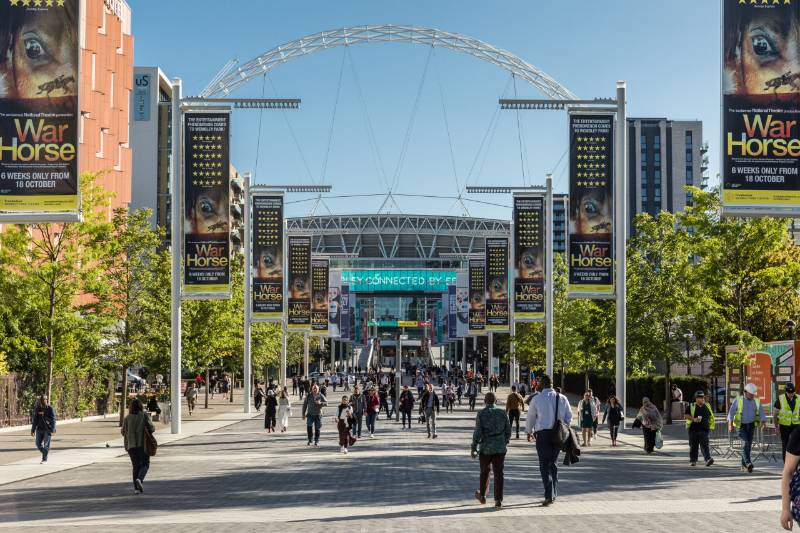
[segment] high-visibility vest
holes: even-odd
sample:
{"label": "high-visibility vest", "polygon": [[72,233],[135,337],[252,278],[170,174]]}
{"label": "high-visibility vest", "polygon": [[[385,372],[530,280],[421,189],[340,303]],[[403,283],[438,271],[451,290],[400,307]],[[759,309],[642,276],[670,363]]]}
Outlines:
{"label": "high-visibility vest", "polygon": [[[737,411],[735,415],[733,420],[733,424],[736,428],[740,427],[743,409],[743,402],[747,399],[742,395],[737,398]],[[761,423],[760,410],[760,402],[758,398],[754,396],[753,400],[755,403],[755,418],[754,420],[756,427],[759,427]]]}
{"label": "high-visibility vest", "polygon": [[800,400],[796,397],[793,411],[790,407],[785,393],[779,396],[779,402],[780,408],[778,416],[778,420],[780,425],[788,426],[793,425],[800,425]]}
{"label": "high-visibility vest", "polygon": [[[709,409],[710,415],[707,424],[709,430],[713,430],[715,426],[715,420],[714,415],[710,408]],[[695,409],[697,405],[695,402],[690,405],[690,414],[693,419],[695,415]],[[689,420],[686,420],[686,428],[689,429],[693,421]]]}

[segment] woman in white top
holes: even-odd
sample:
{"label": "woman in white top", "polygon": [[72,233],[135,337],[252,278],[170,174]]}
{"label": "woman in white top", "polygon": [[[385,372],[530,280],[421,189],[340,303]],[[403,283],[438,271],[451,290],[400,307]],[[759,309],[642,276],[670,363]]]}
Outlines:
{"label": "woman in white top", "polygon": [[285,432],[288,428],[288,423],[291,412],[291,405],[285,389],[282,389],[279,395],[278,402],[278,423],[281,429],[281,432]]}

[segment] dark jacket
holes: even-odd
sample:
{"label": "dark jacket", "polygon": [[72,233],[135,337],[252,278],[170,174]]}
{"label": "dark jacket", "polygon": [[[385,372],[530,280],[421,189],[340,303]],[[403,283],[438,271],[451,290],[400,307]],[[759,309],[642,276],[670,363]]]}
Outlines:
{"label": "dark jacket", "polygon": [[581,450],[577,434],[571,426],[569,432],[569,436],[562,447],[562,451],[564,451],[564,458],[563,465],[568,466],[578,462]]}
{"label": "dark jacket", "polygon": [[424,412],[427,408],[428,402],[428,398],[432,393],[433,397],[433,407],[438,415],[440,408],[440,402],[437,394],[433,391],[424,390],[419,400],[419,406],[420,412]]}
{"label": "dark jacket", "polygon": [[350,403],[353,409],[354,415],[358,417],[363,415],[367,408],[366,399],[363,393],[359,392],[358,396],[357,394],[352,394],[350,398]]}
{"label": "dark jacket", "polygon": [[268,395],[265,402],[265,407],[266,413],[271,414],[275,414],[278,405],[276,397],[273,395]]}
{"label": "dark jacket", "polygon": [[405,390],[401,392],[399,401],[400,403],[400,411],[405,412],[412,412],[414,405],[414,398],[413,393],[409,390],[405,391]]}
{"label": "dark jacket", "polygon": [[605,423],[607,418],[609,426],[620,425],[624,417],[623,418],[622,410],[620,405],[612,406],[608,405],[604,413],[602,422]]}
{"label": "dark jacket", "polygon": [[504,410],[500,409],[493,404],[485,407],[476,415],[475,426],[472,442],[472,452],[479,451],[483,455],[505,454],[507,450],[507,445],[511,436],[511,425],[509,419]]}
{"label": "dark jacket", "polygon": [[56,418],[54,410],[49,404],[43,408],[34,408],[31,413],[32,427],[31,432],[35,432],[37,430],[54,433],[56,428]]}

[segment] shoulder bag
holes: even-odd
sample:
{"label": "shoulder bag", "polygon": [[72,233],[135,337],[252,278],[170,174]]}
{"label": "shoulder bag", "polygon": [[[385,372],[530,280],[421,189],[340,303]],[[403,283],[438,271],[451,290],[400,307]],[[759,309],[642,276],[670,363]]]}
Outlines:
{"label": "shoulder bag", "polygon": [[157,440],[145,423],[143,431],[144,431],[144,451],[146,455],[151,457],[156,455],[158,446]]}
{"label": "shoulder bag", "polygon": [[560,449],[568,439],[570,435],[569,425],[562,421],[558,416],[560,399],[560,395],[556,392],[556,397],[555,420],[552,429],[552,445]]}

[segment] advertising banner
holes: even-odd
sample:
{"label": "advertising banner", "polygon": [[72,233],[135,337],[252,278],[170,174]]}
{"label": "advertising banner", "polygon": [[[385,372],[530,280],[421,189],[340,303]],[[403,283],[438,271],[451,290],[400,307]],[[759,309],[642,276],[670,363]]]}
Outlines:
{"label": "advertising banner", "polygon": [[455,283],[456,272],[452,271],[430,270],[379,270],[343,270],[342,275],[342,283],[348,284],[352,292],[435,292],[439,293],[446,292],[448,285]]}
{"label": "advertising banner", "polygon": [[614,159],[613,150],[614,114],[601,114],[575,113],[570,115],[570,203],[569,232],[569,292],[571,297],[606,297],[614,293],[613,258],[613,187],[612,172]]}
{"label": "advertising banner", "polygon": [[311,236],[289,236],[287,242],[288,299],[287,316],[287,330],[311,330]]}
{"label": "advertising banner", "polygon": [[461,272],[457,273],[456,290],[457,320],[456,333],[457,338],[463,338],[468,336],[469,332],[469,317],[470,303],[468,279],[468,272]]}
{"label": "advertising banner", "polygon": [[789,59],[797,57],[797,29],[800,24],[800,1],[759,1],[723,0],[722,101],[722,174],[724,211],[732,212],[759,209],[765,214],[776,212],[800,214],[800,72]]}
{"label": "advertising banner", "polygon": [[485,315],[486,325],[486,330],[497,331],[509,331],[509,304],[508,291],[509,273],[508,269],[509,247],[509,242],[507,238],[486,238],[486,311]]}
{"label": "advertising banner", "polygon": [[284,303],[283,220],[283,195],[254,195],[252,209],[252,247],[253,259],[252,302],[252,321],[281,321],[283,316]]}
{"label": "advertising banner", "polygon": [[184,206],[185,213],[184,230],[184,294],[201,298],[230,297],[230,196],[229,153],[230,113],[222,111],[211,112],[195,110],[184,113],[184,158],[185,193]]}
{"label": "advertising banner", "polygon": [[341,289],[340,336],[341,340],[351,340],[351,328],[350,328],[352,309],[350,303],[350,293],[349,286],[342,284]]}
{"label": "advertising banner", "polygon": [[514,197],[514,210],[513,214],[514,230],[514,321],[521,322],[543,321],[545,317],[545,300],[544,296],[545,274],[545,250],[544,246],[546,225],[545,218],[545,199],[540,196],[525,196],[519,195]]}
{"label": "advertising banner", "polygon": [[[797,366],[796,362],[795,341],[777,341],[765,343],[750,353],[750,363],[745,367],[746,373],[746,383],[754,383],[757,387],[757,396],[768,415],[772,414],[774,402],[784,391],[784,386],[788,383],[796,383]],[[735,377],[729,376],[727,385],[730,401],[739,394],[740,380]],[[738,346],[726,346],[726,355],[738,350]]]}
{"label": "advertising banner", "polygon": [[457,288],[454,284],[448,287],[448,313],[447,317],[448,335],[448,339],[453,340],[458,339],[457,330],[458,321],[457,317],[458,311],[457,292]]}
{"label": "advertising banner", "polygon": [[328,296],[328,335],[331,337],[340,337],[341,333],[342,311],[341,280],[341,271],[329,271]]}
{"label": "advertising banner", "polygon": [[329,263],[328,259],[312,259],[311,262],[311,334],[315,335],[324,336],[328,335],[328,317],[329,273]]}
{"label": "advertising banner", "polygon": [[18,1],[3,2],[0,9],[0,222],[66,222],[79,220],[79,176],[78,172],[79,100],[80,0],[64,0],[56,2],[27,2]]}
{"label": "advertising banner", "polygon": [[486,265],[484,260],[478,259],[469,260],[469,306],[468,329],[470,335],[481,335],[485,333],[486,325],[486,317],[485,298],[486,286],[485,279]]}

